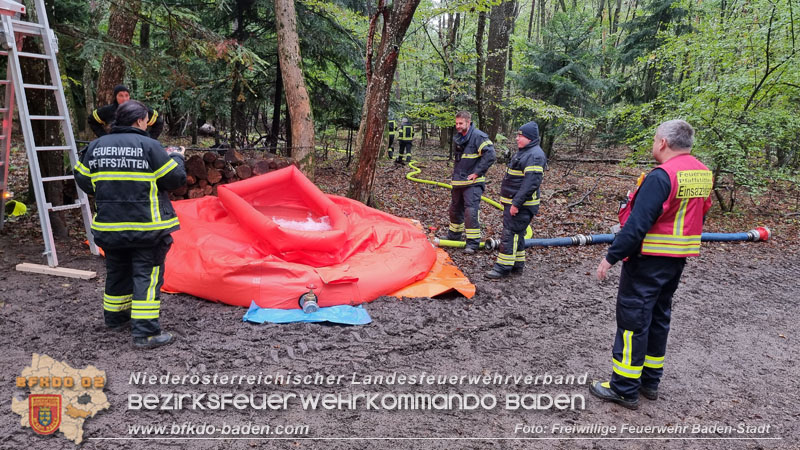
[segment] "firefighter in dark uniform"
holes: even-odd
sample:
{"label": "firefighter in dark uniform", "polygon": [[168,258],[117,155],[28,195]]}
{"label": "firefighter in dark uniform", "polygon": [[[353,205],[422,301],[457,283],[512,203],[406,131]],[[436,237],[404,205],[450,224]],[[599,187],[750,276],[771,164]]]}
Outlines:
{"label": "firefighter in dark uniform", "polygon": [[141,348],[152,348],[171,343],[173,335],[161,331],[159,294],[163,282],[165,257],[173,241],[170,234],[179,229],[178,219],[166,192],[181,186],[186,182],[183,150],[170,148],[170,154],[155,140],[148,136],[146,130],[149,118],[147,107],[138,101],[130,100],[119,106],[111,133],[92,141],[74,169],[76,181],[81,189],[95,196],[96,212],[92,225],[95,242],[105,251],[107,274],[104,296],[104,310],[105,324],[112,329],[121,329],[130,321],[134,346]]}
{"label": "firefighter in dark uniform", "polygon": [[390,119],[388,122],[388,159],[393,159],[394,146],[394,140],[398,133],[396,120]]}
{"label": "firefighter in dark uniform", "polygon": [[455,123],[456,133],[453,140],[455,163],[451,183],[452,187],[449,214],[450,223],[447,236],[447,240],[461,240],[462,232],[466,234],[465,253],[473,254],[479,247],[481,236],[481,225],[479,219],[479,213],[481,197],[485,189],[485,175],[489,168],[496,160],[493,144],[485,133],[474,127],[471,121],[471,114],[466,111],[460,111],[456,114]]}
{"label": "firefighter in dark uniform", "polygon": [[540,187],[547,158],[540,146],[538,123],[531,121],[520,127],[516,137],[518,151],[510,160],[501,185],[501,202],[504,206],[503,219],[503,229],[499,246],[498,256],[494,265],[485,275],[487,279],[499,279],[507,276],[512,272],[520,272],[524,269],[525,259],[525,232],[533,217],[538,213],[540,201]]}
{"label": "firefighter in dark uniform", "polygon": [[[616,311],[617,331],[612,353],[612,375],[610,381],[603,382],[595,381],[590,387],[590,392],[601,399],[614,402],[631,409],[638,409],[639,395],[655,401],[658,396],[658,387],[663,371],[673,295],[678,286],[687,258],[699,255],[704,217],[711,205],[712,175],[708,168],[690,154],[695,130],[684,120],[671,120],[661,124],[656,131],[652,151],[653,156],[660,165],[648,174],[628,205],[630,214],[597,269],[597,279],[604,280],[611,265],[624,258],[617,296]],[[624,217],[625,211],[621,211],[620,218]]]}
{"label": "firefighter in dark uniform", "polygon": [[396,162],[402,164],[405,155],[405,163],[409,163],[411,160],[411,152],[412,142],[414,135],[414,129],[408,118],[403,118],[398,132],[399,150]]}
{"label": "firefighter in dark uniform", "polygon": [[[121,105],[130,100],[130,94],[128,88],[123,85],[116,85],[113,91],[114,101],[110,104],[94,110],[88,119],[88,124],[98,138],[107,134],[106,128],[112,126],[117,108]],[[147,124],[148,128],[147,130],[151,138],[158,139],[163,130],[164,124],[163,119],[158,112],[148,107],[148,113],[149,119]]]}

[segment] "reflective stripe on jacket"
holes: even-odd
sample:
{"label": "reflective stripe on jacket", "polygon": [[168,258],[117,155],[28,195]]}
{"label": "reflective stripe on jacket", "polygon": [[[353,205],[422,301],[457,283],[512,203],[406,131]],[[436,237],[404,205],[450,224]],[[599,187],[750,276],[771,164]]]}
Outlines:
{"label": "reflective stripe on jacket", "polygon": [[[496,161],[495,150],[492,143],[489,139],[487,134],[476,128],[471,124],[469,129],[465,135],[456,133],[454,137],[454,150],[455,162],[451,184],[456,187],[485,183],[485,175],[491,165]],[[474,173],[479,177],[474,180],[467,180],[468,176]]]}
{"label": "reflective stripe on jacket", "polygon": [[411,141],[414,136],[414,130],[412,125],[405,125],[400,127],[398,135],[398,140],[403,141]]}
{"label": "reflective stripe on jacket", "polygon": [[669,175],[671,188],[669,196],[662,206],[663,211],[646,235],[642,243],[641,254],[646,255],[677,257],[690,257],[699,256],[704,215],[711,206],[711,191],[713,187],[713,176],[710,170],[701,162],[687,153],[672,158],[658,167]]}
{"label": "reflective stripe on jacket", "polygon": [[527,146],[519,149],[509,162],[501,186],[501,203],[510,204],[519,208],[523,206],[538,206],[540,202],[540,187],[543,177],[543,171],[546,164],[546,157],[540,146],[532,143]]}
{"label": "reflective stripe on jacket", "polygon": [[154,245],[179,227],[178,219],[166,192],[182,186],[186,180],[183,156],[177,153],[168,155],[159,142],[148,137],[146,132],[132,127],[114,127],[110,134],[92,141],[74,169],[76,182],[81,189],[95,196],[96,212],[92,225],[93,234],[98,245],[107,248],[118,248]]}

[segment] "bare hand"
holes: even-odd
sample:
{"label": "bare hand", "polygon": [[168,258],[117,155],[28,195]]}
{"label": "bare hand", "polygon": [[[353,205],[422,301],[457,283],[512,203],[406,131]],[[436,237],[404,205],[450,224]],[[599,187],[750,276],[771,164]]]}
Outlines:
{"label": "bare hand", "polygon": [[467,178],[467,180],[472,181],[478,178],[478,175],[474,173],[472,174],[470,174]]}
{"label": "bare hand", "polygon": [[166,148],[166,150],[168,154],[173,153],[179,153],[180,155],[184,155],[185,153],[185,147],[183,146],[176,147],[172,146]]}
{"label": "bare hand", "polygon": [[511,216],[515,216],[519,211],[519,210],[516,206],[512,205],[511,204],[509,211],[509,212]]}
{"label": "bare hand", "polygon": [[597,278],[600,282],[606,279],[608,271],[612,266],[604,257],[599,264],[597,268]]}

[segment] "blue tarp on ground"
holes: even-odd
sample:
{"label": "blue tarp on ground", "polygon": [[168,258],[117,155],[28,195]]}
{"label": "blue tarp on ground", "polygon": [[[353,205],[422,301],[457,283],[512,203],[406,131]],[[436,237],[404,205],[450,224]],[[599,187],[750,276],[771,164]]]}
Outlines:
{"label": "blue tarp on ground", "polygon": [[317,312],[311,313],[305,313],[299,309],[287,309],[261,308],[253,302],[243,317],[243,321],[255,323],[262,323],[266,322],[275,323],[314,322],[329,322],[341,324],[356,325],[364,325],[370,323],[371,319],[366,310],[361,306],[339,305],[320,308]]}

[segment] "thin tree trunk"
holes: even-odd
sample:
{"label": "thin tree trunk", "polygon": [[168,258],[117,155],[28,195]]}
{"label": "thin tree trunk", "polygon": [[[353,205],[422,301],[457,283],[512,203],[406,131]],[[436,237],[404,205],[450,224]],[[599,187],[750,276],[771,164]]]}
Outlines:
{"label": "thin tree trunk", "polygon": [[[110,8],[108,31],[108,38],[122,46],[130,47],[141,7],[141,0],[129,0],[124,2],[113,2]],[[97,91],[97,98],[98,104],[108,104],[113,102],[113,86],[123,83],[126,67],[124,60],[117,55],[121,50],[115,49],[105,53],[101,65]]]}
{"label": "thin tree trunk", "polygon": [[476,104],[477,120],[479,125],[483,127],[484,121],[484,103],[483,99],[485,58],[484,49],[484,35],[486,23],[486,11],[479,11],[475,42],[475,46],[477,55],[476,70]]}
{"label": "thin tree trunk", "polygon": [[294,0],[275,0],[275,9],[278,44],[278,51],[287,105],[290,112],[293,142],[292,157],[297,161],[299,169],[310,179],[314,179],[314,128],[313,117],[309,97],[304,80],[297,31]]}
{"label": "thin tree trunk", "polygon": [[533,26],[535,13],[536,1],[537,0],[532,0],[531,8],[529,18],[527,34],[527,39],[530,43],[531,39]]}
{"label": "thin tree trunk", "polygon": [[503,98],[503,90],[506,72],[506,61],[508,54],[509,39],[514,17],[515,1],[506,1],[492,7],[490,18],[487,55],[485,94],[487,103],[486,108],[486,121],[483,129],[488,135],[490,139],[494,141],[502,123],[502,111],[501,106]]}
{"label": "thin tree trunk", "polygon": [[[397,66],[397,58],[401,44],[420,0],[394,0],[391,5],[391,9],[384,4],[384,0],[378,0],[378,6],[370,21],[366,55],[366,69],[367,85],[360,123],[355,145],[355,153],[358,158],[358,165],[351,178],[348,197],[368,204],[371,197],[375,171],[387,118],[391,86]],[[373,43],[376,32],[375,28],[380,19],[383,26],[377,51],[373,54]],[[376,60],[373,67],[373,56]]]}
{"label": "thin tree trunk", "polygon": [[275,91],[273,107],[271,130],[269,140],[269,146],[275,148],[275,153],[277,154],[278,139],[280,131],[280,120],[283,97],[282,89],[283,85],[279,61],[276,67],[276,75],[274,87]]}

